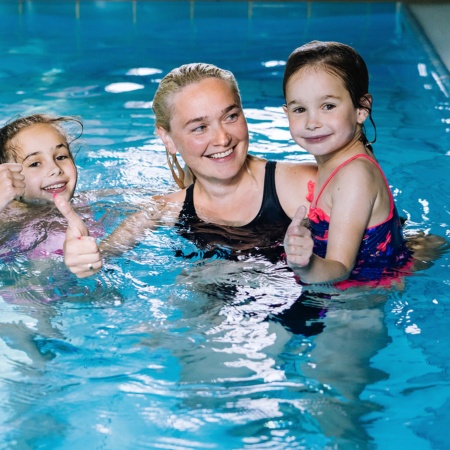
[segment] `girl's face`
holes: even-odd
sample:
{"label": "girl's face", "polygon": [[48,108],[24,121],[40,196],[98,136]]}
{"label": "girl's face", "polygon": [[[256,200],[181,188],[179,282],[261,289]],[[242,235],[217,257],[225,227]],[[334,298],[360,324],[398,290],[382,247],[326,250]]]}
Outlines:
{"label": "girl's face", "polygon": [[247,123],[242,110],[230,87],[225,81],[214,78],[209,78],[197,83],[188,85],[175,95],[172,100],[171,132],[159,127],[158,133],[170,153],[174,154],[178,151],[183,159],[198,179],[214,179],[223,182],[236,176],[244,166],[247,154],[249,142]]}
{"label": "girl's face", "polygon": [[297,72],[289,79],[286,89],[286,104],[284,108],[288,118],[291,135],[296,143],[318,159],[345,149],[359,138],[361,126],[368,115],[367,110],[355,108],[352,102],[350,95],[341,79],[337,76],[329,73],[322,69],[304,67]]}
{"label": "girl's face", "polygon": [[53,126],[46,124],[35,124],[24,129],[18,133],[12,141],[12,145],[16,148],[16,158],[18,163],[22,164],[26,184],[25,193],[21,200],[29,202],[53,202],[53,194],[60,194],[68,200],[72,198],[75,189],[77,178],[77,170],[70,153],[67,142]]}

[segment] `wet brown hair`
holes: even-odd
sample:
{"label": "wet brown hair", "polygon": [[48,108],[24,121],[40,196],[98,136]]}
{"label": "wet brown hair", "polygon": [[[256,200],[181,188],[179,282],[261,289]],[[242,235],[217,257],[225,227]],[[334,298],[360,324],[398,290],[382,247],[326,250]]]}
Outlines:
{"label": "wet brown hair", "polygon": [[354,107],[360,109],[364,109],[368,112],[369,118],[375,130],[375,137],[369,144],[363,124],[360,136],[365,146],[369,146],[376,141],[376,128],[371,113],[371,101],[366,102],[369,89],[369,73],[365,62],[356,50],[346,44],[330,41],[312,41],[299,47],[292,52],[289,57],[286,64],[283,81],[283,92],[285,99],[287,85],[291,77],[301,69],[305,67],[322,68],[329,73],[336,76],[341,79],[350,95]]}

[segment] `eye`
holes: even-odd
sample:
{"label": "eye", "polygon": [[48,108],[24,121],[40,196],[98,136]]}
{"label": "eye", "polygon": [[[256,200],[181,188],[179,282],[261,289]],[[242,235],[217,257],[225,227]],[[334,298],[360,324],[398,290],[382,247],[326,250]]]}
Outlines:
{"label": "eye", "polygon": [[292,112],[295,113],[303,113],[307,110],[303,107],[296,107],[292,109]]}
{"label": "eye", "polygon": [[29,164],[28,167],[37,167],[41,164],[38,162],[33,162]]}
{"label": "eye", "polygon": [[206,125],[201,125],[197,127],[196,127],[190,131],[195,134],[199,134],[206,130]]}
{"label": "eye", "polygon": [[323,109],[328,111],[333,109],[337,106],[333,104],[325,104],[323,108]]}
{"label": "eye", "polygon": [[239,118],[240,114],[239,112],[233,112],[226,117],[226,121],[229,122],[234,122]]}
{"label": "eye", "polygon": [[56,157],[57,162],[58,161],[61,161],[69,158],[69,156],[67,155],[60,155]]}

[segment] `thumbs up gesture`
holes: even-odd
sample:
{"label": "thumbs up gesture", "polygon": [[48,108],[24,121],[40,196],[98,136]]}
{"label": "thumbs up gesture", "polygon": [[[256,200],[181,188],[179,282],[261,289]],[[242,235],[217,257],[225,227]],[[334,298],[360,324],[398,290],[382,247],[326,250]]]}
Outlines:
{"label": "thumbs up gesture", "polygon": [[10,202],[24,195],[25,191],[25,178],[22,172],[23,168],[21,164],[11,163],[0,164],[0,211],[6,208]]}
{"label": "thumbs up gesture", "polygon": [[314,244],[311,235],[310,230],[305,227],[302,223],[306,215],[306,208],[303,206],[299,206],[293,219],[287,230],[284,241],[284,245],[286,253],[288,265],[297,273],[310,264],[311,257],[313,254],[313,248]]}
{"label": "thumbs up gesture", "polygon": [[88,277],[101,270],[103,264],[98,246],[95,239],[89,236],[88,230],[85,224],[78,214],[74,210],[71,205],[64,197],[56,195],[54,199],[55,205],[61,213],[67,219],[68,227],[66,233],[66,239],[64,245],[64,261],[69,270],[80,278]]}

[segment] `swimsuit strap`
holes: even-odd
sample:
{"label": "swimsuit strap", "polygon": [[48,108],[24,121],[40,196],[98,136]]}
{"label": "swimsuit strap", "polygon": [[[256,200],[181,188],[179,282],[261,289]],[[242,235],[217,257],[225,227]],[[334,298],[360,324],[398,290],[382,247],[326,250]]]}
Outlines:
{"label": "swimsuit strap", "polygon": [[[250,228],[258,226],[281,222],[291,223],[291,219],[287,215],[282,207],[277,194],[275,180],[276,161],[267,161],[265,167],[263,195],[261,206],[255,218],[251,220],[248,224],[241,226],[244,228]],[[179,217],[188,218],[198,218],[195,208],[194,201],[194,183],[186,189],[185,197]]]}
{"label": "swimsuit strap", "polygon": [[259,211],[253,220],[243,227],[253,228],[252,227],[268,225],[276,223],[290,223],[291,219],[287,215],[282,207],[277,194],[275,179],[276,161],[267,161],[265,167],[263,195],[261,206]]}
{"label": "swimsuit strap", "polygon": [[391,191],[387,180],[385,176],[383,171],[378,163],[372,158],[365,154],[357,154],[342,163],[332,172],[323,185],[320,190],[316,199],[314,199],[312,207],[316,207],[317,203],[325,188],[338,171],[343,167],[348,164],[352,161],[359,158],[364,158],[368,160],[374,164],[379,170],[382,175],[389,193],[390,197],[390,209],[392,213],[392,211],[394,204]]}
{"label": "swimsuit strap", "polygon": [[186,190],[185,199],[183,203],[182,214],[179,215],[182,216],[180,215],[191,217],[197,217],[194,205],[193,198],[194,183],[192,183]]}

